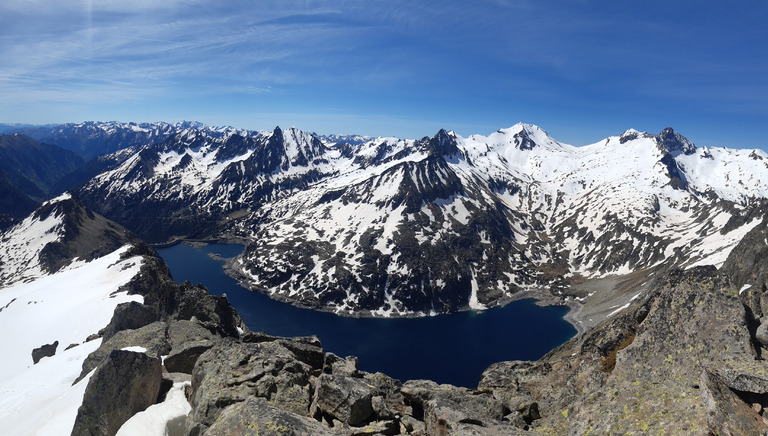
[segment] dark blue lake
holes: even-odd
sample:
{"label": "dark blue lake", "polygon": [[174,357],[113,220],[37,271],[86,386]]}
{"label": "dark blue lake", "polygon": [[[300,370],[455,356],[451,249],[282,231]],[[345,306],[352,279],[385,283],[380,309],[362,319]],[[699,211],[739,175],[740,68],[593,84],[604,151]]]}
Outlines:
{"label": "dark blue lake", "polygon": [[391,319],[350,318],[299,308],[273,300],[262,294],[245,289],[223,271],[223,262],[212,259],[208,254],[213,253],[225,258],[235,257],[243,251],[242,245],[226,244],[213,244],[200,248],[180,244],[157,250],[170,269],[175,280],[203,284],[215,295],[226,293],[231,304],[238,310],[249,329],[279,336],[299,336],[316,335],[321,339],[324,350],[343,356],[353,355],[359,357],[360,369],[369,372],[379,371],[400,380],[425,379],[467,387],[476,387],[482,371],[494,362],[506,360],[535,360],[575,335],[576,329],[562,318],[569,309],[560,306],[538,307],[530,300],[523,300],[482,312],[467,312],[423,318]]}

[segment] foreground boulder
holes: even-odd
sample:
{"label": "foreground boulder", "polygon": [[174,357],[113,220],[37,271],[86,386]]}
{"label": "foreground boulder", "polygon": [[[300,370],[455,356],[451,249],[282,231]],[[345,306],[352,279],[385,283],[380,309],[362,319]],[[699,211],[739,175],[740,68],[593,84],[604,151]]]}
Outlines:
{"label": "foreground boulder", "polygon": [[314,368],[298,360],[293,353],[276,341],[256,343],[247,343],[231,340],[223,340],[199,357],[192,375],[192,390],[191,401],[193,408],[188,424],[189,434],[196,435],[201,434],[216,421],[227,406],[244,401],[250,397],[260,397],[289,412],[307,416],[311,402],[310,375]]}
{"label": "foreground boulder", "polygon": [[132,416],[157,402],[161,387],[162,375],[160,359],[153,358],[143,353],[115,350],[110,353],[108,357],[98,368],[88,383],[82,403],[78,411],[72,435],[115,435],[122,424]]}
{"label": "foreground boulder", "polygon": [[169,372],[177,372],[191,374],[197,360],[204,352],[213,347],[219,337],[195,321],[189,320],[181,320],[170,322],[167,331],[167,336],[171,346],[171,350],[164,361],[164,365]]}
{"label": "foreground boulder", "polygon": [[317,385],[312,404],[313,414],[319,417],[323,414],[353,426],[364,424],[373,413],[372,399],[374,395],[373,388],[361,380],[353,377],[337,376],[330,374],[322,374],[317,380]]}
{"label": "foreground boulder", "polygon": [[736,435],[741,434],[768,434],[768,426],[756,410],[749,406],[730,389],[722,377],[705,369],[700,376],[700,384],[702,400],[707,413],[707,424],[712,434]]}
{"label": "foreground boulder", "polygon": [[312,434],[381,435],[407,434],[422,435],[455,434],[495,435],[502,431],[507,435],[517,431],[502,420],[506,410],[503,403],[488,392],[437,384],[429,381],[409,381],[405,385],[381,373],[372,374],[357,370],[357,360],[353,358],[340,358],[331,353],[323,354],[317,338],[282,338],[250,333],[239,339],[222,339],[199,357],[193,370],[191,399],[192,409],[186,426],[189,435],[230,434]]}
{"label": "foreground boulder", "polygon": [[289,412],[270,403],[263,398],[250,396],[243,401],[232,405],[223,410],[219,418],[206,432],[205,436],[240,436],[257,435],[261,436],[304,435],[314,435],[321,436],[338,434],[315,420]]}

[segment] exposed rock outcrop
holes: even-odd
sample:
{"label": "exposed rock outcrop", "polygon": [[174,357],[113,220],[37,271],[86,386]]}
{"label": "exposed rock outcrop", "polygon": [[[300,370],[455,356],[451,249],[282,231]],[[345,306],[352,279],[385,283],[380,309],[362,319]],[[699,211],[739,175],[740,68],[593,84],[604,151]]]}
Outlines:
{"label": "exposed rock outcrop", "polygon": [[310,374],[314,370],[319,372],[320,368],[314,368],[298,360],[295,355],[276,341],[256,343],[245,343],[226,339],[204,353],[197,362],[193,372],[191,402],[193,410],[188,421],[188,428],[193,436],[201,434],[218,419],[223,410],[229,405],[243,401],[252,396],[261,397],[288,412],[308,416],[312,391],[310,384]]}
{"label": "exposed rock outcrop", "polygon": [[166,333],[171,345],[171,349],[164,361],[165,368],[171,372],[177,372],[191,374],[198,358],[206,351],[214,346],[218,335],[212,333],[197,322],[189,320],[179,320],[170,323]]}
{"label": "exposed rock outcrop", "polygon": [[33,349],[31,355],[32,355],[33,363],[36,364],[44,357],[50,357],[55,355],[59,342],[55,341],[54,343],[42,345],[41,347]]}
{"label": "exposed rock outcrop", "polygon": [[145,349],[148,356],[157,358],[168,353],[170,349],[169,344],[165,336],[166,327],[166,323],[162,322],[156,322],[138,329],[128,330],[122,330],[118,332],[108,340],[102,342],[101,346],[95,351],[89,355],[83,363],[83,368],[77,382],[108,359],[114,351],[129,347],[141,347]]}
{"label": "exposed rock outcrop", "polygon": [[368,434],[497,434],[501,431],[508,433],[515,431],[503,419],[506,410],[503,404],[490,393],[424,381],[409,381],[405,385],[382,374],[372,374],[357,370],[355,358],[342,359],[330,353],[325,354],[324,362],[316,357],[323,354],[316,338],[277,338],[261,334],[248,334],[241,340],[223,339],[199,358],[193,371],[191,399],[193,409],[187,422],[188,433],[192,435],[213,434],[238,434],[244,427],[243,434],[268,434],[278,428],[288,432],[294,431],[321,434],[363,435]]}
{"label": "exposed rock outcrop", "polygon": [[162,375],[160,359],[150,357],[143,353],[115,350],[110,353],[108,357],[98,368],[88,383],[82,404],[79,408],[72,435],[115,435],[122,424],[135,414],[157,402],[161,384]]}
{"label": "exposed rock outcrop", "polygon": [[[745,401],[751,399],[760,404],[765,401],[761,376],[768,368],[764,361],[758,359],[751,340],[746,309],[739,299],[738,290],[711,266],[672,274],[666,285],[640,303],[550,353],[538,362],[505,362],[494,364],[483,375],[479,387],[492,391],[495,397],[502,399],[510,410],[515,410],[516,403],[537,402],[541,419],[531,421],[530,428],[545,433],[565,434],[650,433],[698,433],[706,429],[718,435],[728,427],[723,419],[728,416],[743,423],[738,427],[750,429],[745,434],[761,434],[765,426]],[[707,391],[701,386],[702,372],[709,374]],[[735,407],[734,398],[744,407]]]}
{"label": "exposed rock outcrop", "polygon": [[288,412],[281,408],[275,406],[263,398],[251,396],[242,401],[225,408],[222,412],[220,418],[205,432],[206,436],[260,435],[269,436],[274,436],[290,434],[295,435],[314,435],[321,436],[338,434],[315,420]]}
{"label": "exposed rock outcrop", "polygon": [[[165,371],[191,373],[200,354],[226,337],[237,337],[247,329],[225,297],[211,296],[204,287],[174,283],[165,265],[149,246],[137,244],[125,256],[144,255],[145,261],[140,273],[122,289],[144,297],[144,304],[131,303],[118,306],[111,321],[102,332],[102,345],[85,359],[78,381],[96,369],[86,388],[84,403],[79,412],[73,434],[115,434],[121,425],[134,414],[159,401],[170,384],[161,382],[161,358],[167,356]],[[145,352],[122,351],[129,347],[141,347]]]}
{"label": "exposed rock outcrop", "polygon": [[138,329],[154,322],[158,320],[158,312],[151,307],[134,301],[134,302],[123,303],[118,305],[114,312],[113,317],[109,324],[105,328],[102,337],[104,341],[108,340],[118,332],[122,330],[131,329]]}
{"label": "exposed rock outcrop", "polygon": [[764,434],[768,433],[768,427],[756,410],[749,406],[732,391],[721,376],[704,369],[701,375],[700,380],[701,397],[707,414],[707,424],[711,434],[733,435]]}

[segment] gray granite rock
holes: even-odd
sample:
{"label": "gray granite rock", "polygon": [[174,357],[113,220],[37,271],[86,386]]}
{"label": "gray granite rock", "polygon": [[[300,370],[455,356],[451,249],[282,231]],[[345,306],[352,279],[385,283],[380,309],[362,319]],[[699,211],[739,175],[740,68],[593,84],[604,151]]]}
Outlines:
{"label": "gray granite rock", "polygon": [[135,414],[156,403],[160,390],[162,375],[160,359],[151,357],[145,354],[128,351],[114,350],[100,365],[88,382],[82,404],[79,408],[72,434],[73,436],[114,435],[123,423]]}

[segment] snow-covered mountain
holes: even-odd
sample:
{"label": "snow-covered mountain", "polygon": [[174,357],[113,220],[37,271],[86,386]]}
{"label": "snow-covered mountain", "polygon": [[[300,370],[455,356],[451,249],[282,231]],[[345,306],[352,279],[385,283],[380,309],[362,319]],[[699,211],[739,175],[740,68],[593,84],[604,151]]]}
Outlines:
{"label": "snow-covered mountain", "polygon": [[768,156],[763,151],[697,147],[670,128],[656,135],[631,130],[583,148],[562,144],[534,125],[519,124],[486,136],[462,137],[446,130],[420,140],[376,138],[358,144],[328,141],[294,128],[243,135],[233,131],[222,136],[191,127],[155,144],[148,144],[112,157],[114,166],[94,178],[78,192],[89,206],[157,243],[177,237],[235,238],[249,243],[233,270],[250,286],[278,298],[313,307],[347,313],[380,316],[436,313],[496,305],[529,291],[546,290],[558,299],[567,294],[569,284],[580,280],[665,266],[719,265],[743,235],[763,221],[768,193]]}
{"label": "snow-covered mountain", "polygon": [[[74,384],[81,372],[83,361],[100,346],[101,339],[91,340],[110,320],[118,304],[133,301],[143,301],[140,295],[129,295],[121,287],[138,274],[143,262],[143,257],[128,255],[129,245],[114,225],[83,209],[80,204],[66,194],[47,202],[35,213],[0,236],[0,331],[0,348],[3,352],[2,371],[0,375],[0,419],[5,434],[68,434],[74,423],[90,375]],[[33,349],[46,345],[54,345],[55,354],[33,363]]]}

